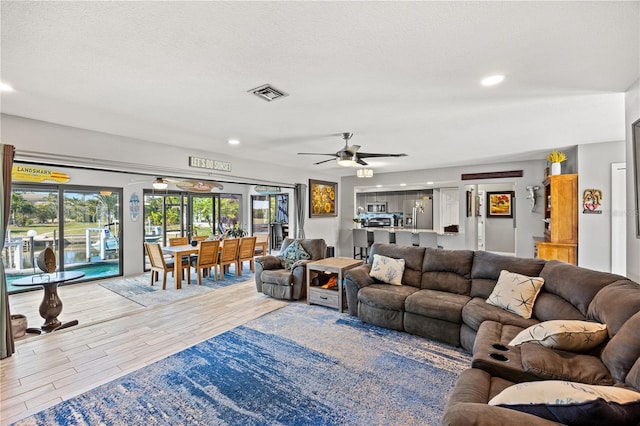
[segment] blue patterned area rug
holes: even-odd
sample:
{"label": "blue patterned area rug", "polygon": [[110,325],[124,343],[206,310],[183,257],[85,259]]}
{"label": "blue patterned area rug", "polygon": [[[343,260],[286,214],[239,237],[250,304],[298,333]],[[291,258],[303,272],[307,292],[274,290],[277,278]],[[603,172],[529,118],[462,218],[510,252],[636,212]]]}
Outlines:
{"label": "blue patterned area rug", "polygon": [[150,272],[136,276],[107,280],[98,284],[101,286],[143,306],[152,306],[170,303],[188,297],[193,296],[219,288],[248,281],[254,279],[254,275],[249,267],[248,262],[244,262],[241,276],[235,276],[235,265],[231,265],[224,275],[224,280],[215,281],[212,275],[203,279],[201,285],[197,285],[197,276],[192,269],[191,284],[187,284],[187,280],[182,280],[182,287],[179,291],[175,287],[175,282],[170,273],[167,278],[166,290],[162,290],[162,278],[151,287],[150,282]]}
{"label": "blue patterned area rug", "polygon": [[448,397],[460,372],[470,366],[470,356],[459,350],[415,336],[362,323],[359,319],[322,307],[293,303],[285,307],[62,403],[21,421],[16,425],[331,425],[437,425]]}

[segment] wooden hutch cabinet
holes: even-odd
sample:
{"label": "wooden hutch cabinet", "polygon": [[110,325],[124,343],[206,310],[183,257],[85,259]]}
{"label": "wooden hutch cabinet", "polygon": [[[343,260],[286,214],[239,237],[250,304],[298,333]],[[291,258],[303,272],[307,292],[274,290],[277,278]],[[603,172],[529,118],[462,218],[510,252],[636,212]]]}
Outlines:
{"label": "wooden hutch cabinet", "polygon": [[536,257],[548,260],[560,260],[577,265],[578,221],[578,174],[565,174],[548,176],[543,183],[544,187],[544,237],[534,237],[536,248]]}

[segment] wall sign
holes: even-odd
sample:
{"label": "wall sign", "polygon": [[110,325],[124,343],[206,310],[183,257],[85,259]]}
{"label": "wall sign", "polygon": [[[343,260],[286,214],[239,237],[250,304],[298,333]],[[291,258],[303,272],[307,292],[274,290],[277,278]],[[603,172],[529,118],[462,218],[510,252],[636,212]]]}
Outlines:
{"label": "wall sign", "polygon": [[140,200],[138,195],[135,192],[131,194],[129,202],[129,209],[131,220],[134,222],[136,222],[139,216],[140,212]]}
{"label": "wall sign", "polygon": [[208,169],[213,170],[231,172],[232,167],[232,163],[230,162],[216,160],[190,156],[189,159],[189,166],[191,167]]}
{"label": "wall sign", "polygon": [[603,195],[602,190],[598,189],[585,189],[583,193],[583,214],[600,214],[603,212],[599,208],[601,207],[602,199]]}
{"label": "wall sign", "polygon": [[12,179],[16,181],[31,182],[42,182],[49,180],[61,183],[69,182],[70,176],[64,173],[38,167],[19,165],[14,165],[12,169]]}

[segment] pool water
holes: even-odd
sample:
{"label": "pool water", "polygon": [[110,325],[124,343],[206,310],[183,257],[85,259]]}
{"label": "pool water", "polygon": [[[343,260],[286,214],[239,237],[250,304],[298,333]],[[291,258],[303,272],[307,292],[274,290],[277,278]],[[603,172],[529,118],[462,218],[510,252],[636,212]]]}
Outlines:
{"label": "pool water", "polygon": [[[65,271],[81,271],[85,273],[85,275],[82,279],[72,282],[76,283],[88,280],[113,276],[117,276],[121,275],[118,260],[112,261],[104,261],[92,263],[74,265],[65,267]],[[29,273],[25,274],[18,274],[6,273],[7,289],[9,294],[33,290],[42,288],[40,286],[28,287],[22,287],[13,286],[12,282],[17,279],[30,275]]]}

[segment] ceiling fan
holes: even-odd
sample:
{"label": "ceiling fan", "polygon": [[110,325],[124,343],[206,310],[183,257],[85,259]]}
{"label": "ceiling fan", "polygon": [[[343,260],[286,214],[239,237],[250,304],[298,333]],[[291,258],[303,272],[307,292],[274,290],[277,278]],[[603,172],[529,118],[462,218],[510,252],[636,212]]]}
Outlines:
{"label": "ceiling fan", "polygon": [[[330,154],[328,153],[297,153],[300,155],[325,155],[335,157],[337,160],[338,165],[345,167],[350,167],[355,165],[356,163],[365,166],[368,164],[362,159],[366,158],[399,157],[405,156],[408,154],[394,154],[358,152],[360,145],[353,145],[349,146],[349,141],[354,133],[346,132],[341,135],[345,142],[345,147],[341,150],[335,153]],[[333,159],[329,159],[313,163],[316,165],[331,161]]]}
{"label": "ceiling fan", "polygon": [[208,193],[215,189],[221,190],[225,187],[217,182],[203,180],[187,179],[178,179],[157,177],[152,184],[155,190],[166,190],[169,183],[173,183],[179,188],[191,192],[204,193]]}

